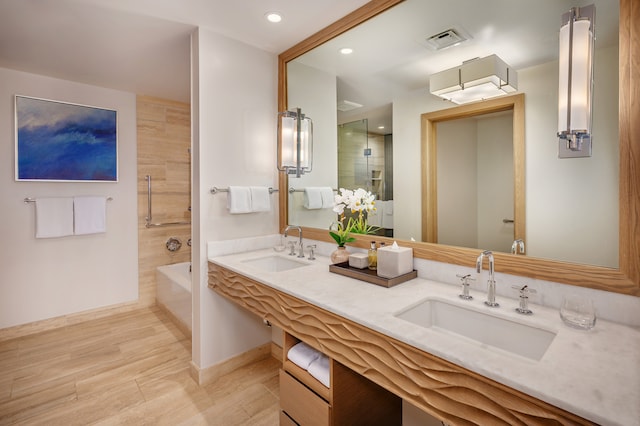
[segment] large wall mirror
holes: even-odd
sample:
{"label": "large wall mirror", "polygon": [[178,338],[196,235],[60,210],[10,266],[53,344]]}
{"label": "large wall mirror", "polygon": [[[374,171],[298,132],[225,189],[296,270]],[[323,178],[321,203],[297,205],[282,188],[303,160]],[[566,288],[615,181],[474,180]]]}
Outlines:
{"label": "large wall mirror", "polygon": [[[359,164],[367,178],[362,185],[378,189],[381,201],[393,201],[390,235],[413,247],[415,256],[467,266],[472,266],[480,248],[471,243],[435,244],[425,237],[424,173],[429,173],[424,153],[428,143],[423,116],[445,114],[456,106],[429,94],[429,75],[473,58],[496,54],[518,71],[518,96],[523,97],[524,144],[520,177],[513,177],[514,195],[520,203],[523,228],[504,231],[525,240],[526,254],[496,253],[496,269],[502,272],[635,295],[640,294],[639,180],[640,134],[638,119],[637,91],[630,83],[638,80],[638,43],[630,43],[638,30],[631,24],[639,19],[640,8],[630,0],[550,1],[527,6],[527,1],[475,0],[438,1],[434,0],[384,0],[371,2],[322,31],[279,55],[279,111],[300,106],[314,121],[314,171],[297,179],[280,174],[280,188],[292,188],[280,193],[280,225],[293,224],[303,226],[307,237],[330,241],[326,228],[335,218],[330,209],[307,210],[302,207],[300,191],[309,186],[339,186],[338,132],[354,123],[366,122],[365,150]],[[557,45],[560,17],[569,7],[597,4],[595,69],[594,154],[591,158],[557,159]],[[469,39],[458,46],[436,51],[425,41],[429,36],[451,28]],[[366,247],[370,237],[359,237],[356,246]],[[354,49],[350,56],[339,53],[343,46]],[[468,10],[462,17],[457,11]]]}

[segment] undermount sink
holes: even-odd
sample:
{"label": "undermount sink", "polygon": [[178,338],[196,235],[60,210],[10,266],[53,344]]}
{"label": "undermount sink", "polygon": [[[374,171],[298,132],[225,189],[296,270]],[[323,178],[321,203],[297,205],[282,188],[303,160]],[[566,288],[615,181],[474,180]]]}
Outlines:
{"label": "undermount sink", "polygon": [[245,260],[241,262],[263,270],[266,272],[280,272],[298,268],[307,266],[309,264],[292,259],[273,255],[263,257]]}
{"label": "undermount sink", "polygon": [[500,317],[481,311],[436,299],[428,299],[395,315],[397,317],[420,326],[460,338],[469,339],[477,343],[499,349],[534,360],[540,360],[556,336],[555,332]]}

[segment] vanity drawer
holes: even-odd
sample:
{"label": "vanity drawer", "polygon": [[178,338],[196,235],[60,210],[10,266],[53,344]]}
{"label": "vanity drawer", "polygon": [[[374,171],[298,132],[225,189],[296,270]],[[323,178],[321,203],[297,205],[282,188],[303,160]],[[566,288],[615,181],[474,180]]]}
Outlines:
{"label": "vanity drawer", "polygon": [[328,403],[283,370],[280,370],[280,401],[281,409],[299,424],[304,426],[329,425],[330,421],[331,409]]}

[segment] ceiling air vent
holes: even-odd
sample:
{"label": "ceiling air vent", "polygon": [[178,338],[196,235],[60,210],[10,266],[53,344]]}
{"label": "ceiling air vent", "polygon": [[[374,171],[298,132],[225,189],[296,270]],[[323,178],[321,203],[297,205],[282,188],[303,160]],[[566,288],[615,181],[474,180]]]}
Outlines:
{"label": "ceiling air vent", "polygon": [[467,40],[467,39],[461,32],[454,29],[449,29],[434,35],[426,38],[426,42],[428,46],[435,50],[439,50],[444,49],[448,47],[456,45],[463,42]]}
{"label": "ceiling air vent", "polygon": [[350,111],[359,108],[360,108],[364,105],[358,104],[358,103],[346,100],[342,100],[337,103],[337,109],[342,112]]}

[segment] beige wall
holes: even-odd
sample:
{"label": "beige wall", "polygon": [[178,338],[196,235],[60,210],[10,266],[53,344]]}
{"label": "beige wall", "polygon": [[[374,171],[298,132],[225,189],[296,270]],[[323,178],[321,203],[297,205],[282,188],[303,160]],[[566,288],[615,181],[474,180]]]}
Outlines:
{"label": "beige wall", "polygon": [[[152,176],[152,214],[153,222],[173,222],[190,220],[190,158],[189,149],[191,144],[190,129],[190,104],[143,96],[137,96],[138,190],[139,306],[155,305],[156,285],[155,271],[157,266],[191,261],[191,249],[186,243],[191,236],[191,226],[185,225],[145,228],[145,220],[147,213],[147,175]],[[171,252],[166,249],[166,241],[171,237],[178,237],[183,245],[177,252]]]}

